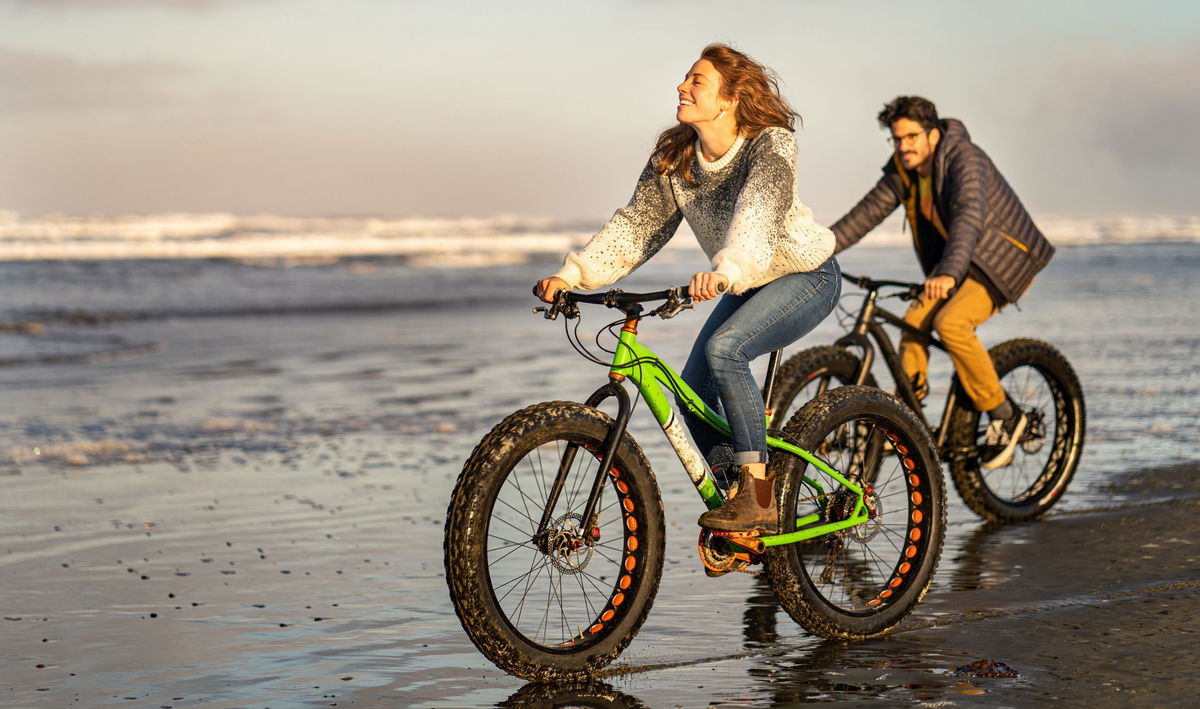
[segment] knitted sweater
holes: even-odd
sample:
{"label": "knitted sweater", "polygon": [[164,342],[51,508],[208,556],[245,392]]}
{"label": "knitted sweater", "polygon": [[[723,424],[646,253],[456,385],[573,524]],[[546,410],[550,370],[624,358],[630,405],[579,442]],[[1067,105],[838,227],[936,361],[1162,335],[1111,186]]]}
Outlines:
{"label": "knitted sweater", "polygon": [[796,196],[796,145],[791,131],[772,126],[748,141],[740,135],[726,154],[712,163],[701,158],[698,144],[692,172],[700,184],[691,187],[677,174],[657,175],[653,159],[644,167],[629,205],[617,210],[609,222],[578,252],[566,254],[563,267],[556,275],[573,288],[596,289],[620,280],[660,250],[675,233],[682,219],[686,219],[714,270],[728,278],[731,293],[739,294],[787,274],[813,270],[827,260],[834,250],[833,232],[815,223],[811,211]]}

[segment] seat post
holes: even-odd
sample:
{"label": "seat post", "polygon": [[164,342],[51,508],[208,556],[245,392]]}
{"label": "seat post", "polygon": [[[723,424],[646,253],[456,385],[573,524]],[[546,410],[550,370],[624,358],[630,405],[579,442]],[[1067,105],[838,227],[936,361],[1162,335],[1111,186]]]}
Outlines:
{"label": "seat post", "polygon": [[770,403],[782,354],[782,350],[775,350],[770,355],[766,377],[762,394],[767,416],[773,413],[770,408]]}

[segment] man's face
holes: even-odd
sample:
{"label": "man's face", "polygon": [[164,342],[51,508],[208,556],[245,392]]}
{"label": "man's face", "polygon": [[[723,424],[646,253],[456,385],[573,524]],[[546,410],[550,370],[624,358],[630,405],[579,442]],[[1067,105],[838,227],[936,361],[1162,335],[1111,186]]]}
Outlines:
{"label": "man's face", "polygon": [[900,118],[891,124],[891,141],[897,154],[905,168],[911,170],[916,170],[930,163],[941,133],[936,128],[931,131],[926,131],[920,123],[906,118]]}

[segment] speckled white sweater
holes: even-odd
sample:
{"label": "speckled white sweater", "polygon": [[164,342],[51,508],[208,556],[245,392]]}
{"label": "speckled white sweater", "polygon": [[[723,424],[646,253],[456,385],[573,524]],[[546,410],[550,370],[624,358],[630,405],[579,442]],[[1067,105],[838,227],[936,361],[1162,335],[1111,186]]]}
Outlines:
{"label": "speckled white sweater", "polygon": [[796,147],[793,133],[783,128],[767,128],[752,139],[738,138],[728,152],[714,163],[701,158],[698,145],[692,174],[700,183],[689,187],[678,174],[656,175],[652,161],[643,169],[632,199],[578,252],[566,254],[563,268],[556,274],[573,288],[596,289],[619,281],[660,250],[685,218],[715,271],[729,278],[731,292],[739,294],[790,273],[810,271],[823,263],[834,252],[833,232],[815,223],[810,209],[799,201],[796,192]]}

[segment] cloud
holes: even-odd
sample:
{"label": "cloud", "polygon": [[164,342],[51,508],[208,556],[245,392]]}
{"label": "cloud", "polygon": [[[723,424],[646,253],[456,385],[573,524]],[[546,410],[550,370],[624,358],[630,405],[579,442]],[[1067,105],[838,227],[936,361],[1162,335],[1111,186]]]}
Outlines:
{"label": "cloud", "polygon": [[1121,212],[1195,214],[1195,196],[1200,186],[1200,94],[1200,49],[1193,45],[1169,44],[1126,46],[1093,42],[1058,48],[1058,56],[1034,55],[1014,69],[1009,82],[1019,90],[995,91],[1000,98],[994,105],[1004,117],[991,116],[986,145],[1011,180],[1034,210],[1073,213],[1111,214]]}
{"label": "cloud", "polygon": [[0,48],[0,114],[75,113],[101,110],[146,108],[173,103],[179,99],[172,84],[192,72],[181,64],[153,59],[131,60],[113,62],[85,62],[66,56]]}
{"label": "cloud", "polygon": [[1093,134],[1108,147],[1121,163],[1126,165],[1186,163],[1194,168],[1200,157],[1200,51],[1193,51],[1189,54],[1148,63],[1137,70],[1114,76],[1105,95],[1097,100]]}
{"label": "cloud", "polygon": [[1100,50],[1078,54],[1048,73],[1055,79],[1042,86],[1045,95],[1070,112],[1066,114],[1075,120],[1072,128],[1088,144],[1113,158],[1122,168],[1137,169],[1147,166],[1160,167],[1183,163],[1194,165],[1200,158],[1200,48],[1186,47],[1147,49],[1132,57],[1128,51],[1116,52]]}

